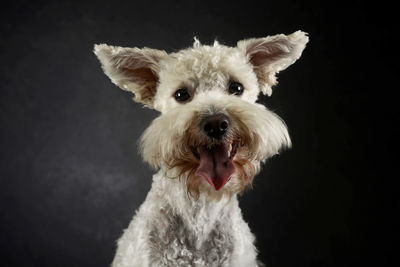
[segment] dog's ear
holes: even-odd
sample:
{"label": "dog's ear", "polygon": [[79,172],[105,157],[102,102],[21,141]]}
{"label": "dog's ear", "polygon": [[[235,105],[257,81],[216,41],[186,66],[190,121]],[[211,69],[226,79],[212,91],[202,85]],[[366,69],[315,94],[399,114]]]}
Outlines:
{"label": "dog's ear", "polygon": [[277,73],[295,62],[300,56],[305,47],[305,46],[308,41],[308,37],[306,33],[299,31],[289,35],[280,34],[263,38],[243,40],[238,42],[237,47],[244,52],[255,72],[259,81],[260,89],[264,94],[271,95],[272,91],[271,87],[277,83],[276,78]]}
{"label": "dog's ear", "polygon": [[100,61],[105,74],[112,80],[112,82],[124,90],[132,92],[135,94],[134,100],[142,103],[149,107],[153,108],[153,101],[159,77],[160,66],[159,61],[168,55],[165,51],[146,48],[141,49],[137,48],[127,48],[111,46],[101,44],[94,46],[94,52]]}

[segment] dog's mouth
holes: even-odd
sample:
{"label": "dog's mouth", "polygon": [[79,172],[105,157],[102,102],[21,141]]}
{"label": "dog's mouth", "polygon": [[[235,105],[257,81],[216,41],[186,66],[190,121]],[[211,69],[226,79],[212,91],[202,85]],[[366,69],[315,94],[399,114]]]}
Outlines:
{"label": "dog's mouth", "polygon": [[197,175],[202,177],[212,186],[217,190],[221,189],[229,180],[235,171],[233,160],[237,152],[239,141],[234,141],[231,143],[222,143],[211,146],[204,145],[197,147],[191,147],[192,152],[199,161],[199,165],[195,173]]}

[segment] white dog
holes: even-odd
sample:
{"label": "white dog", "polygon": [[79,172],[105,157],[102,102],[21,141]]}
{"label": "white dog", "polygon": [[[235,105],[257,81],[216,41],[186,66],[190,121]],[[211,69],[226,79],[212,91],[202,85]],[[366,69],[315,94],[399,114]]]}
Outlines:
{"label": "white dog", "polygon": [[262,38],[239,41],[236,47],[227,47],[216,42],[211,46],[202,45],[196,39],[193,47],[169,54],[161,50],[116,47],[103,44],[95,46],[94,51],[101,63],[105,74],[118,86],[135,94],[134,100],[157,110],[161,113],[146,130],[141,139],[141,150],[144,160],[159,171],[154,175],[152,188],[118,243],[118,248],[112,267],[152,266],[233,266],[242,267],[259,266],[253,235],[242,217],[236,195],[252,184],[253,177],[259,171],[260,163],[279,152],[281,148],[290,146],[291,142],[285,124],[276,114],[255,102],[260,92],[271,96],[273,86],[276,82],[276,74],[296,61],[300,56],[309,38],[304,32],[299,31],[289,35],[278,35]]}

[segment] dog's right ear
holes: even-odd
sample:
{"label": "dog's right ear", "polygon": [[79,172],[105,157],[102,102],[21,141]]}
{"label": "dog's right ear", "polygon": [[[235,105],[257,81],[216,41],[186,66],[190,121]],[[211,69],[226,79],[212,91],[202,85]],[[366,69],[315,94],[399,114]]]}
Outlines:
{"label": "dog's right ear", "polygon": [[109,46],[104,44],[94,45],[94,52],[100,61],[105,74],[112,80],[112,82],[124,90],[132,92],[135,94],[134,100],[142,103],[151,108],[153,107],[153,102],[159,77],[160,66],[158,62],[167,56],[167,52],[159,50],[146,48],[141,49],[137,48],[126,48],[113,46]]}

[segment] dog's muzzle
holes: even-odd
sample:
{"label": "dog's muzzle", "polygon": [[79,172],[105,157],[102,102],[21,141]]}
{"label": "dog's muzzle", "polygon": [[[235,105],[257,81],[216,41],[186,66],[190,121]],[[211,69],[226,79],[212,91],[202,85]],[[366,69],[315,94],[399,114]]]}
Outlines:
{"label": "dog's muzzle", "polygon": [[191,147],[194,154],[199,161],[199,165],[196,171],[196,175],[203,177],[215,190],[221,189],[229,180],[236,170],[232,160],[236,154],[238,141],[227,141],[226,135],[230,126],[230,121],[227,115],[219,113],[205,117],[201,122],[200,127],[203,131],[205,135],[212,139],[211,140],[210,144],[202,145],[196,147]]}

